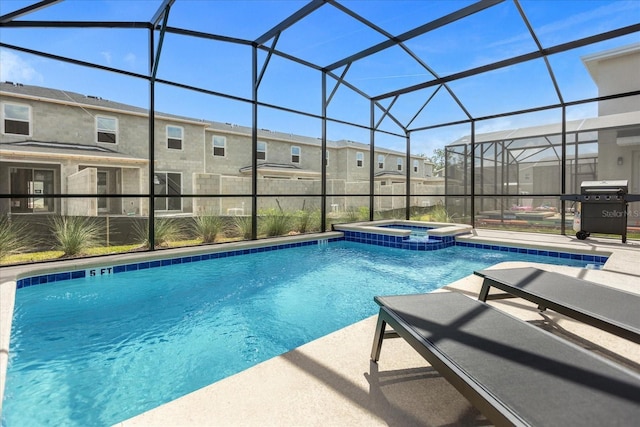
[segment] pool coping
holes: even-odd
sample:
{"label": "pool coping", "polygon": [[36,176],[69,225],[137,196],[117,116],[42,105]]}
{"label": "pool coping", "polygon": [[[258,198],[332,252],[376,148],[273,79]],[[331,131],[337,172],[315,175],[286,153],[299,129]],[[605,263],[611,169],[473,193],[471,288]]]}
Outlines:
{"label": "pool coping", "polygon": [[[342,240],[344,232],[329,232],[279,237],[250,241],[233,242],[215,245],[169,249],[150,252],[124,253],[91,258],[62,260],[35,265],[26,265],[2,267],[0,282],[0,352],[0,412],[1,414],[9,352],[10,334],[14,308],[15,295],[18,280],[28,276],[47,275],[69,272],[71,265],[75,269],[88,269],[108,265],[116,266],[142,262],[148,262],[179,257],[190,257],[206,254],[214,254],[257,249],[267,247],[293,245],[300,243],[336,240]],[[560,245],[544,243],[544,236],[533,233],[517,233],[526,234],[528,238],[517,242],[509,241],[509,237],[480,236],[486,232],[472,229],[464,236],[456,236],[455,239],[469,246],[492,250],[501,247],[510,247],[537,250],[555,247],[559,252],[603,256],[608,258],[602,269],[606,269],[609,264],[618,267],[612,271],[619,271],[619,263],[614,262],[625,255],[616,256],[620,249],[627,248],[637,243],[618,244],[610,243],[605,239],[605,244],[595,244],[591,241],[582,241],[566,236],[567,244]],[[636,264],[637,271],[629,272],[640,276],[640,267]],[[557,239],[558,235],[547,235]],[[505,233],[512,236],[516,233]]]}
{"label": "pool coping", "polygon": [[405,237],[409,235],[412,231],[401,228],[393,228],[393,225],[406,226],[413,226],[425,228],[430,228],[429,232],[430,236],[458,236],[471,233],[473,229],[470,225],[464,224],[459,224],[405,220],[379,220],[373,221],[343,224],[334,224],[333,229],[339,231],[359,231],[371,233],[377,233],[385,235]]}

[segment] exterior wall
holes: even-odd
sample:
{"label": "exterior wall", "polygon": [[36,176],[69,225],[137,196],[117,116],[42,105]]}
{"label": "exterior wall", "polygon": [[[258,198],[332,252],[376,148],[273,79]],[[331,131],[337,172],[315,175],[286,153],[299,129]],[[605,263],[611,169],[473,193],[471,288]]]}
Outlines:
{"label": "exterior wall", "polygon": [[[204,171],[207,173],[215,173],[225,175],[238,175],[240,168],[252,165],[251,148],[251,135],[224,134],[226,133],[207,130],[205,138],[205,160]],[[213,136],[222,136],[226,138],[225,157],[213,156]],[[229,193],[238,193],[232,189]]]}
{"label": "exterior wall", "polygon": [[[347,177],[347,181],[369,181],[370,167],[370,150],[357,147],[347,147],[343,149],[346,154],[346,158],[345,167],[349,172]],[[364,154],[363,167],[357,167],[357,155],[358,151]],[[369,191],[367,186],[367,192]]]}
{"label": "exterior wall", "polygon": [[[640,70],[640,44],[634,48],[630,48],[619,51],[619,53],[604,54],[587,61],[593,78],[598,87],[598,92],[599,96],[603,96],[620,93],[628,92],[640,89],[640,72],[630,72],[630,70]],[[640,103],[640,96],[636,96],[608,101],[600,102],[598,106],[598,114],[601,116],[638,110]]]}
{"label": "exterior wall", "polygon": [[[96,192],[97,184],[97,168],[87,168],[83,170],[67,177],[67,187],[70,193],[83,194],[90,194]],[[97,216],[97,198],[75,198],[67,200],[66,211],[62,215],[81,216]]]}
{"label": "exterior wall", "polygon": [[[632,157],[633,151],[640,150],[640,145],[623,147],[616,145],[617,134],[617,130],[603,130],[598,132],[598,170],[597,179],[602,180],[609,180],[628,179],[632,173]],[[623,161],[623,165],[618,165],[618,157],[622,157]]]}
{"label": "exterior wall", "polygon": [[[193,176],[194,189],[196,194],[221,194],[221,176],[217,174],[194,173]],[[221,210],[221,198],[199,198],[195,197],[193,201],[193,213],[197,215],[204,215],[208,214],[215,215],[219,215],[223,214]]]}
{"label": "exterior wall", "polygon": [[331,174],[331,178],[338,179],[341,175],[339,174],[344,174],[344,179],[348,181],[353,180],[352,175],[355,168],[355,153],[351,153],[351,160],[349,151],[343,148],[341,148],[336,150],[339,154],[330,159],[332,168],[336,173]]}
{"label": "exterior wall", "polygon": [[[143,183],[148,182],[148,168],[121,168],[121,179],[122,193],[127,194],[141,194],[147,191],[143,187]],[[127,198],[123,200],[122,205],[123,213],[129,215],[141,214],[146,216],[148,213],[148,203],[146,199],[132,198]]]}

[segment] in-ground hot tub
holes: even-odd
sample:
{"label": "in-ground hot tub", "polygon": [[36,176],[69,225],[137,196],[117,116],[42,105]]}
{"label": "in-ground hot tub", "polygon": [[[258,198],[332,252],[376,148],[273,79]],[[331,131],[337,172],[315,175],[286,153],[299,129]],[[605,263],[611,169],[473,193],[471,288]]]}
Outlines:
{"label": "in-ground hot tub", "polygon": [[334,230],[343,232],[346,240],[383,246],[412,250],[436,250],[455,245],[455,236],[471,233],[473,227],[463,224],[458,224],[401,220],[382,220],[380,221],[364,222],[344,224],[337,224],[333,225]]}

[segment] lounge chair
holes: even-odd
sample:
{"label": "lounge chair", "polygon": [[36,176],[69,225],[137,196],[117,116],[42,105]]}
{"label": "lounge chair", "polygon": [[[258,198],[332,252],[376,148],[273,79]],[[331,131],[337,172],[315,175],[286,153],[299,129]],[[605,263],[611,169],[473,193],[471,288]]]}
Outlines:
{"label": "lounge chair", "polygon": [[[428,294],[374,297],[380,308],[371,357],[375,363],[379,360],[383,339],[394,335],[402,337],[492,422],[498,425],[541,426],[575,426],[636,425],[640,419],[640,375],[484,303],[455,292],[439,292]],[[394,330],[385,332],[387,324]]]}
{"label": "lounge chair", "polygon": [[627,292],[603,285],[557,273],[544,271],[533,267],[476,271],[475,274],[485,278],[479,295],[479,300],[486,301],[491,287],[495,287],[513,295],[535,303],[543,310],[547,308],[616,335],[640,344],[640,295]]}

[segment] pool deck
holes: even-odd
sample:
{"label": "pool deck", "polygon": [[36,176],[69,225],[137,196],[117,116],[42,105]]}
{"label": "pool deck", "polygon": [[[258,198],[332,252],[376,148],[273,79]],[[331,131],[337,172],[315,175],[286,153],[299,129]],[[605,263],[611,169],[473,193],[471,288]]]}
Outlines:
{"label": "pool deck", "polygon": [[[376,320],[374,316],[164,405],[118,424],[119,427],[149,426],[353,426],[473,426],[490,424],[461,394],[435,371],[403,340],[385,340],[378,365],[371,363],[369,359]],[[530,247],[542,246],[589,252],[608,252],[612,254],[603,270],[591,270],[542,264],[535,265],[548,271],[556,271],[640,294],[640,241],[629,241],[625,244],[613,239],[590,239],[581,241],[569,236],[558,236],[483,230],[477,230],[466,239]],[[489,303],[639,372],[640,368],[640,346],[631,342],[572,320],[551,311],[539,312],[535,305],[519,299],[497,299]],[[482,278],[472,275],[446,286],[442,291],[461,292],[477,298]],[[521,262],[500,263],[496,268],[532,265]]]}
{"label": "pool deck", "polygon": [[[359,426],[463,426],[491,425],[484,417],[403,340],[385,340],[378,365],[369,361],[376,320],[376,315],[362,321],[147,412],[117,424],[121,427],[146,426]],[[537,264],[539,268],[560,272],[640,294],[640,242],[593,238],[581,241],[569,236],[547,235],[474,229],[473,234],[458,239],[478,242],[537,248],[546,247],[564,251],[611,255],[603,270],[592,270],[543,264]],[[640,346],[549,311],[540,313],[535,306],[520,299],[497,299],[489,302],[514,315],[560,335],[640,373]],[[0,277],[0,314],[4,323],[0,326],[0,365],[6,366],[8,340],[6,320],[12,318],[13,304],[8,304],[7,273],[18,274],[31,266],[1,270],[4,277]],[[444,287],[442,291],[462,292],[476,299],[481,285],[481,278],[471,275]],[[498,264],[495,268],[531,265],[523,262]],[[100,260],[81,260],[79,264],[93,264]],[[145,255],[134,254],[122,257],[134,259]]]}

